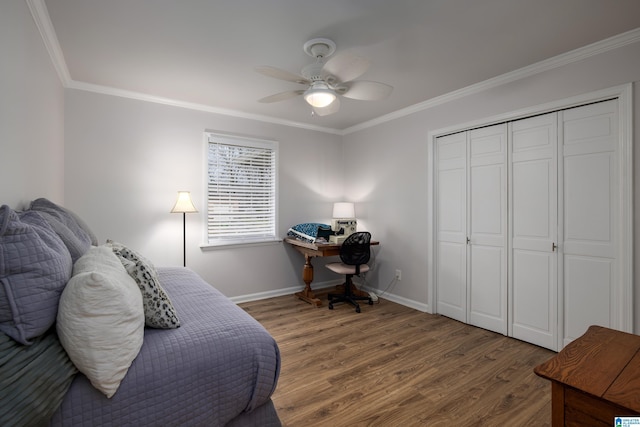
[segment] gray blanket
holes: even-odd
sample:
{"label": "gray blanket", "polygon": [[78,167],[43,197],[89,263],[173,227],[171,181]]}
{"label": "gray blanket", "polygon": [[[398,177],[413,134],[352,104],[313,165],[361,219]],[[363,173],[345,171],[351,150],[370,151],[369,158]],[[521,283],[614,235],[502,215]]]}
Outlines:
{"label": "gray blanket", "polygon": [[146,328],[143,346],[116,393],[110,400],[94,389],[84,375],[78,374],[58,411],[54,414],[51,424],[57,426],[223,426],[239,419],[243,419],[242,425],[280,425],[270,398],[276,386],[280,365],[279,351],[276,342],[258,322],[192,271],[185,268],[158,269],[160,280],[176,309],[181,322],[180,328],[166,330]]}
{"label": "gray blanket", "polygon": [[27,346],[18,343],[3,333],[0,334],[0,426],[6,427],[13,426],[34,426],[45,425],[62,401],[77,371],[52,329],[44,335],[35,339],[33,345]]}

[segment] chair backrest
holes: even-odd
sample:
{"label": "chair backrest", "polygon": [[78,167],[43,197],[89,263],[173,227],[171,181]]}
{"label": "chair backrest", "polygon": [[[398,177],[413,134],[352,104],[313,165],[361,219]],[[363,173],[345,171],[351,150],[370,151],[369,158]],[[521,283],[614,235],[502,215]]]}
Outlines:
{"label": "chair backrest", "polygon": [[371,234],[368,232],[356,232],[347,237],[341,246],[340,251],[340,257],[343,263],[349,265],[362,265],[367,263],[370,258],[370,248]]}

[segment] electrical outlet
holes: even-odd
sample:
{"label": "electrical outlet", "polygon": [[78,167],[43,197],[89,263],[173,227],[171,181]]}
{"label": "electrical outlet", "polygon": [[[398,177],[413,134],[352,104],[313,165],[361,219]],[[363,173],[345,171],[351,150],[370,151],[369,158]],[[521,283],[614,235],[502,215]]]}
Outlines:
{"label": "electrical outlet", "polygon": [[395,273],[395,277],[397,280],[401,280],[401,271],[400,269],[396,269]]}

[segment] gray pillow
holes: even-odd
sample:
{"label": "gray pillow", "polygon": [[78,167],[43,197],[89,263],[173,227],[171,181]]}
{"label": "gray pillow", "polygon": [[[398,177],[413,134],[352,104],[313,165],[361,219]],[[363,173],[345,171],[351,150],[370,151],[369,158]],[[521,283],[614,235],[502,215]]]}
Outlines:
{"label": "gray pillow", "polygon": [[176,311],[171,301],[165,291],[162,287],[155,268],[151,262],[135,251],[119,243],[108,240],[106,245],[112,248],[113,252],[117,255],[129,274],[136,282],[142,294],[146,325],[154,328],[169,329],[178,328],[180,324]]}
{"label": "gray pillow", "polygon": [[57,313],[59,300],[62,290],[71,276],[72,264],[70,255],[64,244],[38,212],[28,211],[19,214],[4,204],[0,209],[0,330],[22,344],[31,344],[31,340],[45,333],[54,323]]}
{"label": "gray pillow", "polygon": [[44,198],[35,199],[31,204],[30,209],[38,212],[44,217],[54,230],[60,237],[68,249],[74,262],[88,251],[92,244],[97,246],[97,240],[87,225],[74,213]]}

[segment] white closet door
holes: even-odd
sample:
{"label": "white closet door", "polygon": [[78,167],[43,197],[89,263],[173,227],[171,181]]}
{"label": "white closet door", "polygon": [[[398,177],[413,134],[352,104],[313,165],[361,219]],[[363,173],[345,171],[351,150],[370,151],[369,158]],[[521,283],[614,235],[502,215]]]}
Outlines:
{"label": "white closet door", "polygon": [[509,312],[510,336],[554,350],[558,347],[557,297],[557,113],[544,115],[512,122],[510,126],[511,132],[510,193],[511,198],[510,221],[511,234],[510,261],[511,294]]}
{"label": "white closet door", "polygon": [[507,335],[507,162],[506,123],[470,131],[468,146],[469,159],[468,194],[468,290],[469,324]]}
{"label": "white closet door", "polygon": [[437,138],[436,146],[437,181],[436,194],[437,217],[436,222],[437,243],[436,278],[437,305],[436,312],[463,322],[467,322],[466,269],[467,260],[466,253],[466,167],[467,151],[466,132]]}
{"label": "white closet door", "polygon": [[616,149],[618,137],[617,132],[617,101],[609,101],[570,109],[560,113],[563,126],[562,139],[564,184],[562,188],[561,203],[562,232],[564,243],[562,248],[564,293],[564,346],[583,334],[589,326],[595,324],[606,327],[616,327],[611,320],[616,307],[622,306],[613,294],[617,259],[616,225],[618,196]]}

